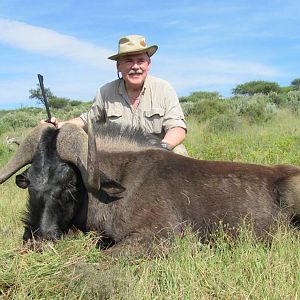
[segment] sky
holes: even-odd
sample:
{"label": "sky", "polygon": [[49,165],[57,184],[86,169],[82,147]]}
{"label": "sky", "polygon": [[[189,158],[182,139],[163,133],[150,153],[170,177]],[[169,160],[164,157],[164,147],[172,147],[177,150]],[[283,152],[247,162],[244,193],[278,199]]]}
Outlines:
{"label": "sky", "polygon": [[115,0],[90,1],[63,0],[40,1],[32,0],[0,0],[0,109],[8,109],[32,106],[36,104],[36,100],[29,99],[29,89],[35,89],[38,82],[37,73],[44,75],[44,86],[50,89],[55,96],[90,102],[100,86],[117,78],[115,62],[106,59],[117,52],[119,37],[130,34],[137,34],[145,36],[148,45],[158,44],[158,51],[152,58],[150,74],[164,79],[170,82],[176,90],[179,96],[186,96],[195,91],[215,91],[226,97],[231,96],[233,87],[251,80],[263,80],[276,82],[283,86],[289,86],[292,80],[300,77],[300,0],[251,1],[225,0],[181,0],[123,1]]}

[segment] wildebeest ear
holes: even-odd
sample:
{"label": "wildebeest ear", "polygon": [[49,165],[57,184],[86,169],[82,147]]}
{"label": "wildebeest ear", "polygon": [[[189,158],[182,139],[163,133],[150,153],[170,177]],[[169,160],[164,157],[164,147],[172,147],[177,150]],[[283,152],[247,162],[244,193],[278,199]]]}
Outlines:
{"label": "wildebeest ear", "polygon": [[102,190],[110,196],[115,196],[125,191],[126,189],[119,183],[114,180],[109,178],[104,174],[101,171],[101,190]]}
{"label": "wildebeest ear", "polygon": [[30,182],[30,181],[27,176],[28,168],[27,170],[20,174],[16,176],[16,180],[15,181],[17,186],[23,189],[25,189],[29,186]]}

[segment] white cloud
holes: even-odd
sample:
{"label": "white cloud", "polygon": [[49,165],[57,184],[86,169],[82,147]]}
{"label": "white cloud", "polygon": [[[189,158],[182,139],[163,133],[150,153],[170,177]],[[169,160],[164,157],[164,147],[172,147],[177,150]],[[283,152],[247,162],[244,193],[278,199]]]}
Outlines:
{"label": "white cloud", "polygon": [[[0,80],[0,102],[19,101],[28,99],[28,90],[35,87],[37,81],[36,74],[40,72],[46,76],[46,85],[58,96],[69,97],[73,99],[91,100],[99,86],[116,78],[115,66],[107,58],[112,51],[78,39],[72,36],[61,34],[52,30],[6,19],[0,19],[0,42],[14,48],[25,50],[21,58],[17,58],[7,54],[7,61],[1,63],[1,73],[18,74],[14,78],[6,76],[5,80]],[[251,80],[274,80],[285,75],[280,70],[246,58],[221,57],[217,53],[206,58],[201,56],[176,54],[175,50],[171,55],[162,51],[153,57],[152,74],[170,81],[180,95],[188,94],[191,90],[217,90],[228,95],[230,90],[238,84]],[[42,66],[39,58],[26,56],[26,52],[47,55],[51,59],[44,59]],[[73,61],[81,62],[74,65]]]}
{"label": "white cloud", "polygon": [[273,80],[284,75],[281,70],[258,63],[240,60],[240,61],[230,59],[183,57],[170,56],[166,57],[153,58],[153,71],[171,82],[177,90],[179,94],[183,94],[188,90],[213,90],[224,91],[224,86],[227,90],[227,95],[230,89],[236,85],[251,80]]}
{"label": "white cloud", "polygon": [[72,60],[83,62],[95,67],[104,69],[111,68],[107,59],[102,59],[112,54],[112,51],[104,48],[95,46],[91,43],[85,42],[71,36],[62,34],[46,28],[29,25],[21,22],[0,18],[0,43],[8,45],[12,47],[44,55],[66,58]]}

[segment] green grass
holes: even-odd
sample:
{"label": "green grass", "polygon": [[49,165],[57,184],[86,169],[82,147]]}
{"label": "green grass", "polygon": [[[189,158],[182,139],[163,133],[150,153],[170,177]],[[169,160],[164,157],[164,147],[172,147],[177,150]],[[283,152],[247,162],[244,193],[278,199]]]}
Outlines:
{"label": "green grass", "polygon": [[[23,224],[20,220],[26,203],[27,191],[16,188],[13,177],[0,186],[0,299],[157,299],[300,299],[300,232],[283,224],[274,232],[271,244],[255,241],[246,229],[237,241],[230,240],[224,234],[220,233],[213,244],[199,244],[193,233],[189,232],[182,238],[176,237],[174,241],[158,246],[158,256],[150,258],[121,257],[116,259],[106,256],[95,247],[96,241],[94,234],[86,235],[76,232],[55,244],[48,242],[37,244],[34,250],[22,245]],[[201,159],[239,161],[265,164],[288,163],[300,165],[300,120],[282,110],[275,119],[264,125],[256,125],[250,126],[245,123],[236,131],[209,131],[207,124],[200,124],[189,118],[189,133],[185,144],[192,156]],[[21,138],[27,134],[23,129],[4,133],[0,137],[0,166],[4,165],[13,153],[5,143],[5,136],[14,134]]]}
{"label": "green grass", "polygon": [[290,163],[291,164],[300,165],[300,121],[299,117],[289,115],[287,111],[283,111],[270,122],[263,126],[255,125],[251,126],[247,125],[242,126],[239,131],[233,131],[212,133],[206,129],[205,124],[199,124],[192,118],[189,123],[189,131],[186,145],[192,156],[199,159],[237,161],[264,164]]}

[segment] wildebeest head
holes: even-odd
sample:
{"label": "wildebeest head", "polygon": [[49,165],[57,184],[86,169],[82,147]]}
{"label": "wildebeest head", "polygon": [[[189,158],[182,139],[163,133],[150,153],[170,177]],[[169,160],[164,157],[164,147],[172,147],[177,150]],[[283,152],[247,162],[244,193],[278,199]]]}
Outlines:
{"label": "wildebeest head", "polygon": [[35,238],[58,239],[64,233],[66,233],[74,222],[74,217],[79,209],[82,205],[82,200],[84,196],[84,189],[79,172],[76,168],[63,162],[54,159],[51,166],[47,166],[48,170],[43,170],[42,174],[37,176],[41,170],[35,163],[24,172],[16,176],[16,184],[22,188],[28,188],[29,196],[26,213],[23,219],[25,225],[25,229],[23,237],[24,240]]}
{"label": "wildebeest head", "polygon": [[[0,172],[0,184],[2,183],[23,167],[31,163],[30,167],[22,173],[16,176],[16,184],[22,189],[28,188],[29,196],[27,207],[27,211],[24,218],[25,228],[23,239],[26,240],[33,238],[57,239],[73,225],[85,232],[87,205],[87,186],[90,191],[91,182],[90,184],[91,176],[87,175],[89,170],[94,166],[87,167],[88,156],[88,141],[87,134],[80,128],[71,124],[69,124],[58,130],[50,125],[41,125],[35,128],[25,139],[17,150],[14,156]],[[96,182],[101,182],[101,192],[109,196],[113,196],[117,193],[124,191],[124,188],[117,183],[107,177],[96,168],[97,172]],[[95,156],[95,152],[89,155]],[[96,193],[100,189],[99,185]]]}
{"label": "wildebeest head", "polygon": [[86,192],[82,182],[79,170],[71,164],[62,160],[57,153],[56,144],[58,132],[52,125],[43,125],[35,128],[26,138],[17,151],[15,155],[4,168],[0,171],[0,183],[4,182],[8,178],[24,166],[31,163],[31,167],[26,170],[22,173],[16,176],[16,184],[21,188],[28,188],[29,198],[27,205],[27,211],[24,218],[25,228],[23,239],[26,240],[33,238],[38,238],[57,239],[75,223],[74,217],[77,215],[77,211],[82,209],[83,202]]}
{"label": "wildebeest head", "polygon": [[[25,139],[17,150],[14,156],[0,172],[0,185],[24,166],[31,164],[31,167],[16,177],[16,184],[21,188],[28,188],[29,196],[26,213],[24,219],[25,225],[24,240],[35,238],[57,239],[73,225],[84,231],[86,230],[87,206],[88,193],[97,193],[96,199],[103,198],[107,201],[120,197],[120,193],[124,192],[125,188],[118,183],[101,172],[100,168],[101,154],[97,153],[95,134],[89,127],[89,138],[82,128],[72,124],[66,124],[57,130],[50,124],[37,126]],[[135,141],[137,149],[145,147],[159,147],[159,139],[145,136],[142,132],[137,131],[140,135],[139,142]],[[112,139],[121,139],[120,128],[101,126],[102,130],[107,131]]]}

